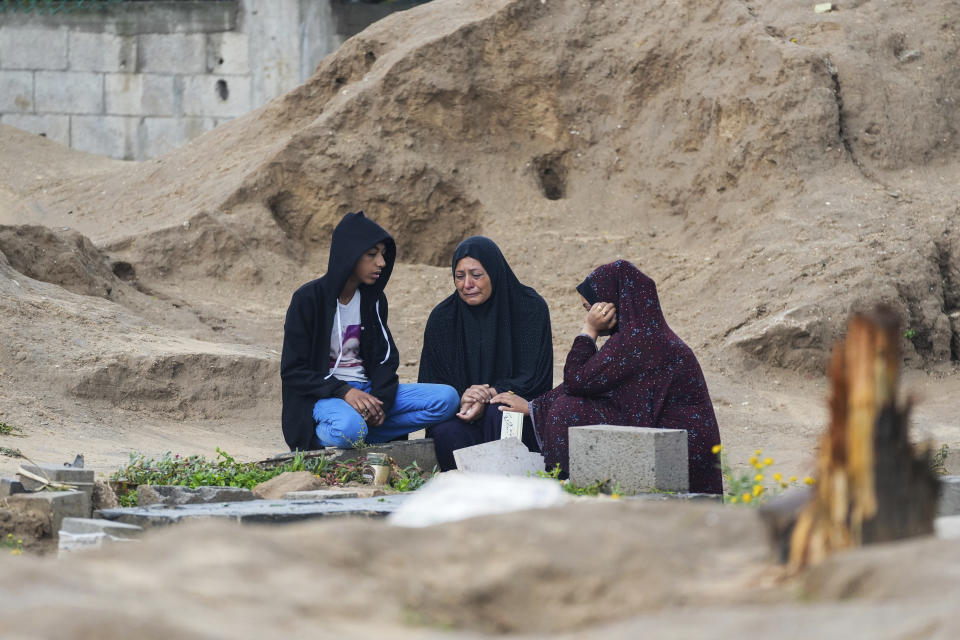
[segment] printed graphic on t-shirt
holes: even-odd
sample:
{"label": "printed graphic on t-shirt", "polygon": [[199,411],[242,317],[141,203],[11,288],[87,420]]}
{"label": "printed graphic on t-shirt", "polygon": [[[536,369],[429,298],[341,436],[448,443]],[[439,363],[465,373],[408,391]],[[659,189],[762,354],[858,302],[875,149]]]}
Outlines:
{"label": "printed graphic on t-shirt", "polygon": [[342,354],[339,365],[336,365],[336,359],[339,354],[335,352],[331,354],[329,365],[331,369],[336,366],[339,369],[348,369],[360,367],[360,371],[362,374],[362,362],[359,355],[360,337],[360,325],[350,325],[344,328],[342,350]]}

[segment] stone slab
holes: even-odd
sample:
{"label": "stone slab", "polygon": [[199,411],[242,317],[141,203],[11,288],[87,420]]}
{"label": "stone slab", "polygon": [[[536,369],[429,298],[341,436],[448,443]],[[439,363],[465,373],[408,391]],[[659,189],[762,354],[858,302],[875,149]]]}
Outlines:
{"label": "stone slab", "polygon": [[653,490],[660,491],[686,492],[689,486],[686,431],[607,425],[573,427],[569,431],[570,481],[579,486],[587,486],[596,482],[609,482],[613,485],[619,485],[624,492],[643,493]]}
{"label": "stone slab", "polygon": [[331,488],[303,491],[295,491],[289,492],[284,495],[284,499],[291,500],[312,500],[335,499],[358,498],[368,498],[386,495],[386,492],[381,488],[371,485],[366,486],[335,488]]}
{"label": "stone slab", "polygon": [[679,492],[657,492],[655,493],[640,493],[632,495],[622,495],[620,499],[630,500],[653,501],[701,502],[723,504],[723,496],[719,494]]}
{"label": "stone slab", "polygon": [[[436,453],[432,439],[426,438],[412,440],[391,442],[371,445],[363,450],[349,449],[341,449],[333,447],[312,451],[302,452],[305,458],[315,458],[324,456],[332,460],[340,460],[355,459],[367,453],[382,453],[392,458],[400,468],[405,468],[416,462],[423,471],[432,471],[437,465]],[[286,452],[276,456],[266,463],[266,466],[283,464],[295,458],[296,452]]]}
{"label": "stone slab", "polygon": [[544,460],[542,455],[528,451],[525,445],[519,440],[515,438],[506,438],[455,450],[453,454],[458,470],[468,473],[481,473],[493,475],[518,476],[526,477],[544,470]]}
{"label": "stone slab", "polygon": [[115,537],[126,538],[139,537],[145,530],[139,526],[97,518],[88,518],[66,517],[61,521],[60,533],[81,534],[104,534]]}
{"label": "stone slab", "polygon": [[938,505],[938,516],[960,516],[960,476],[956,475],[940,477],[940,495]]}
{"label": "stone slab", "polygon": [[203,504],[250,501],[256,499],[252,491],[248,489],[235,487],[206,486],[193,488],[181,486],[165,485],[140,485],[137,489],[138,506],[146,506],[155,504],[168,505]]}
{"label": "stone slab", "polygon": [[316,490],[296,491],[287,492],[282,499],[291,500],[314,500],[341,499],[360,498],[359,494],[356,490],[342,489],[320,489]]}
{"label": "stone slab", "polygon": [[145,507],[109,509],[99,511],[98,515],[105,519],[137,525],[146,528],[165,526],[190,520],[217,519],[231,520],[245,524],[285,523],[327,517],[357,516],[368,517],[383,517],[395,511],[409,496],[402,494],[363,499],[291,500],[258,500],[232,503],[192,504],[175,506],[153,505]]}
{"label": "stone slab", "polygon": [[952,516],[944,516],[935,518],[934,523],[934,530],[937,537],[944,539],[960,539],[960,515],[954,515]]}
{"label": "stone slab", "polygon": [[14,478],[0,478],[0,499],[16,494],[25,493],[26,491],[22,483],[18,480]]}
{"label": "stone slab", "polygon": [[28,508],[32,507],[41,512],[47,513],[51,520],[51,531],[59,532],[63,519],[68,517],[87,518],[91,517],[91,505],[89,495],[83,491],[41,491],[32,493],[15,494],[7,498],[8,503],[15,508],[18,503]]}
{"label": "stone slab", "polygon": [[58,556],[62,556],[73,552],[97,549],[109,544],[135,542],[135,540],[130,538],[117,537],[102,533],[73,534],[68,532],[60,531],[58,535]]}

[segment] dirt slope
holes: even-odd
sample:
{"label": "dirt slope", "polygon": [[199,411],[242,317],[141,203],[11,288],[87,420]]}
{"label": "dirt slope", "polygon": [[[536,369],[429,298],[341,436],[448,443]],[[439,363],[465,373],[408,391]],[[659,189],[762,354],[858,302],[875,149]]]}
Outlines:
{"label": "dirt slope", "polygon": [[[404,381],[414,380],[425,315],[450,289],[446,264],[451,248],[468,233],[484,233],[499,242],[519,276],[544,294],[553,313],[557,372],[580,317],[571,289],[595,264],[628,257],[657,280],[669,323],[697,352],[707,370],[724,437],[738,454],[763,445],[801,471],[822,422],[822,363],[850,310],[884,299],[903,310],[911,338],[903,342],[911,375],[932,400],[917,421],[936,438],[959,446],[953,410],[939,399],[955,393],[960,301],[960,243],[953,224],[958,214],[960,71],[954,1],[850,2],[825,15],[794,2],[582,2],[578,0],[439,0],[378,22],[321,63],[308,83],[257,111],[219,127],[163,158],[139,164],[92,158],[0,125],[0,249],[7,257],[3,331],[14,339],[0,353],[3,415],[30,428],[39,414],[56,427],[105,421],[234,433],[247,450],[280,450],[277,368],[283,313],[291,291],[324,269],[329,232],[344,212],[362,207],[398,237],[402,262],[388,288]],[[33,404],[20,402],[25,386],[41,389]],[[41,295],[43,314],[30,310]]]}

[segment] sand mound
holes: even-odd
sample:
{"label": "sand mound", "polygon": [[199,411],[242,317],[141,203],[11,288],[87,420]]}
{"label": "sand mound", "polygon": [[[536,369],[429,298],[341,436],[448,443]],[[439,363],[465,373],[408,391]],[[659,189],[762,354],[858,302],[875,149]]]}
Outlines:
{"label": "sand mound", "polygon": [[[949,292],[960,263],[949,221],[958,206],[946,176],[957,176],[959,113],[947,105],[960,98],[960,73],[953,61],[960,48],[949,15],[950,2],[853,3],[825,15],[791,2],[728,3],[718,7],[687,0],[666,8],[659,3],[603,4],[556,0],[441,0],[378,22],[325,60],[305,86],[159,160],[52,188],[46,207],[89,210],[90,236],[114,255],[163,277],[215,277],[254,287],[279,279],[263,264],[323,263],[329,231],[345,210],[364,208],[399,237],[401,260],[444,265],[454,244],[474,231],[494,236],[535,286],[559,295],[596,263],[618,256],[632,258],[662,283],[671,312],[691,342],[736,363],[744,355],[774,365],[818,371],[849,310],[881,298],[900,306],[913,330],[910,350],[928,361],[951,360],[950,315],[959,305]],[[106,212],[101,192],[128,194]]]}
{"label": "sand mound", "polygon": [[[702,638],[706,628],[719,638],[771,633],[787,638],[841,636],[891,638],[913,635],[948,639],[957,621],[953,599],[958,579],[949,571],[959,552],[952,541],[921,540],[835,556],[824,569],[781,584],[767,561],[762,533],[752,510],[677,504],[599,503],[592,501],[561,508],[487,517],[414,531],[389,527],[383,521],[343,520],[264,528],[210,524],[152,532],[142,543],[68,557],[52,565],[32,558],[0,558],[6,578],[0,588],[0,629],[8,635],[120,638],[134,630],[144,637],[227,638],[275,633],[279,627],[297,637],[321,630],[338,635],[375,632],[392,638],[469,637],[522,633],[524,637],[591,638]],[[824,575],[834,576],[835,587],[825,585]]]}

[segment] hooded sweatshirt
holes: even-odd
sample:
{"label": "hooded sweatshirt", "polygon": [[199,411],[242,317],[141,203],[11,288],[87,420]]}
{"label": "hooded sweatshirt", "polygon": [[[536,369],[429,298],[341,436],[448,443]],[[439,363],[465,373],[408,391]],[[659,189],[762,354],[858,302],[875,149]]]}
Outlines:
{"label": "hooded sweatshirt", "polygon": [[393,404],[398,386],[397,370],[399,362],[396,346],[387,326],[388,308],[384,289],[392,272],[396,256],[396,244],[390,235],[361,212],[347,214],[334,229],[327,271],[325,275],[300,287],[293,295],[286,315],[281,363],[282,393],[282,426],[284,437],[291,450],[310,450],[315,432],[313,408],[317,400],[327,398],[343,398],[352,387],[330,374],[330,353],[331,333],[336,325],[338,309],[337,299],[353,270],[356,262],[365,252],[381,241],[385,246],[384,257],[386,262],[376,283],[359,285],[361,325],[359,353],[374,396],[383,402],[385,412]]}

